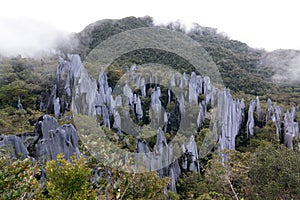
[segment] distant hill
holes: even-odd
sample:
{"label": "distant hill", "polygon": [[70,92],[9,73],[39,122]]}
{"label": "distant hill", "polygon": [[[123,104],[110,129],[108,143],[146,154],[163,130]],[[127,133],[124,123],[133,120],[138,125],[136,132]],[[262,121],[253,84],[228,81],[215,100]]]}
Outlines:
{"label": "distant hill", "polygon": [[[300,62],[300,51],[292,50],[277,50],[272,52],[268,52],[262,49],[251,48],[246,44],[236,40],[232,40],[223,34],[219,33],[217,29],[208,27],[203,27],[197,24],[189,31],[185,31],[182,25],[178,23],[171,23],[163,27],[173,30],[183,32],[201,44],[210,55],[218,67],[222,77],[225,86],[229,88],[237,95],[249,95],[262,96],[262,99],[271,98],[277,101],[290,104],[298,104],[297,98],[299,94],[294,92],[300,90],[300,88],[297,83],[297,74],[294,73]],[[154,25],[151,17],[147,16],[142,18],[129,17],[118,20],[107,19],[98,21],[89,25],[75,36],[79,41],[74,51],[80,54],[83,60],[88,53],[102,41],[113,35],[129,30],[144,27],[153,27]],[[189,64],[177,56],[169,52],[165,52],[155,49],[145,49],[125,54],[112,64],[120,67],[133,64],[142,64],[151,62],[155,62],[172,66],[176,68],[180,66],[187,66],[183,71],[189,72]]]}

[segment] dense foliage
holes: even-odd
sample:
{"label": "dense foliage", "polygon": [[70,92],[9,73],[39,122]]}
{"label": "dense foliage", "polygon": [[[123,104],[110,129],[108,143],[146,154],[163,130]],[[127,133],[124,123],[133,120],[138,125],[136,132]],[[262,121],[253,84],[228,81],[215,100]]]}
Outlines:
{"label": "dense foliage", "polygon": [[38,172],[38,165],[30,161],[30,159],[18,160],[12,159],[5,154],[1,153],[0,156],[0,169],[1,167],[0,176],[0,199],[6,200],[19,199],[37,199],[36,196],[42,192],[41,188],[35,176]]}
{"label": "dense foliage", "polygon": [[[57,59],[57,57],[47,57],[38,59],[30,58],[23,58],[20,56],[15,57],[1,57],[0,62],[0,123],[1,133],[4,134],[21,133],[33,130],[34,123],[41,113],[39,111],[39,105],[41,98],[41,94],[51,88],[55,79],[55,74]],[[17,112],[18,98],[20,98],[23,109]]]}

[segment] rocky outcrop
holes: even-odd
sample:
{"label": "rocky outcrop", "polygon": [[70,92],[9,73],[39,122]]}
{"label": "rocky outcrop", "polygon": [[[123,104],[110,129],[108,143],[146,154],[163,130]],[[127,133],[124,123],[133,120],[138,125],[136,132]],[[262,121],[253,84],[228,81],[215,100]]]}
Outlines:
{"label": "rocky outcrop", "polygon": [[18,98],[17,110],[22,110],[23,108],[22,104],[21,103],[21,99],[19,95]]}
{"label": "rocky outcrop", "polygon": [[254,136],[254,128],[255,124],[254,117],[254,113],[256,105],[256,101],[254,100],[252,100],[249,105],[248,115],[248,119],[246,127],[247,138],[251,137],[249,136]]}
{"label": "rocky outcrop", "polygon": [[223,90],[225,91],[220,91],[218,95],[218,113],[217,115],[218,119],[216,123],[218,123],[221,128],[219,128],[219,135],[220,139],[219,140],[220,148],[221,150],[228,149],[234,149],[235,147],[235,139],[238,134],[240,130],[243,119],[244,109],[245,107],[243,98],[240,102],[239,100],[235,101],[231,96],[229,90]]}
{"label": "rocky outcrop", "polygon": [[274,106],[274,114],[272,116],[272,120],[274,123],[276,127],[276,134],[279,135],[281,134],[282,128],[281,130],[282,124],[282,111],[280,107],[281,106],[275,105]]}
{"label": "rocky outcrop", "polygon": [[[88,76],[87,70],[83,66],[79,55],[68,55],[68,59],[66,60],[60,57],[58,62],[56,76],[56,81],[54,86],[50,92],[43,94],[43,99],[40,105],[40,109],[48,112],[49,113],[55,114],[55,116],[59,117],[69,110],[73,110],[91,115],[95,114],[95,94],[97,90],[97,83]],[[75,81],[76,81],[81,84],[76,84]],[[71,109],[71,101],[73,104]],[[79,87],[74,88],[75,85]]]}
{"label": "rocky outcrop", "polygon": [[31,155],[36,159],[45,161],[48,160],[56,159],[57,155],[61,153],[65,154],[65,158],[69,158],[71,156],[75,154],[79,157],[80,153],[78,147],[78,137],[77,132],[73,125],[67,125],[59,126],[54,118],[47,115],[43,115],[39,120],[35,128],[35,134],[39,137],[34,141]]}
{"label": "rocky outcrop", "polygon": [[0,135],[0,148],[5,148],[12,157],[27,157],[29,153],[27,149],[21,139],[21,138],[15,135]]}
{"label": "rocky outcrop", "polygon": [[298,122],[296,121],[297,115],[296,117],[296,113],[294,106],[291,111],[292,112],[287,111],[284,117],[284,128],[283,139],[284,143],[288,148],[293,149],[293,141],[294,137],[299,135],[299,131]]}
{"label": "rocky outcrop", "polygon": [[156,139],[156,143],[153,148],[153,152],[151,152],[145,140],[137,139],[137,152],[135,160],[136,166],[137,169],[141,169],[153,171],[157,171],[159,176],[162,177],[169,176],[171,180],[170,179],[169,190],[176,192],[176,183],[178,179],[181,174],[181,168],[183,165],[183,170],[188,171],[193,171],[197,172],[200,170],[198,160],[198,153],[196,144],[193,137],[191,137],[189,142],[182,145],[182,151],[184,151],[181,165],[179,165],[178,160],[174,155],[173,157],[173,151],[172,144],[168,144],[165,136],[163,131],[160,128],[157,133]]}
{"label": "rocky outcrop", "polygon": [[182,161],[181,164],[182,169],[186,171],[198,172],[200,171],[199,160],[198,152],[196,143],[194,139],[194,136],[192,135],[187,143],[182,145],[182,150],[183,154],[181,160]]}
{"label": "rocky outcrop", "polygon": [[0,135],[0,148],[5,148],[14,157],[25,157],[29,156],[43,162],[49,160],[56,159],[57,155],[61,153],[65,155],[65,158],[69,158],[71,156],[75,154],[79,157],[80,153],[78,146],[78,137],[77,132],[74,126],[70,124],[68,125],[59,126],[55,118],[48,115],[43,115],[45,116],[40,117],[35,127],[34,133],[31,134],[25,133],[17,135]]}
{"label": "rocky outcrop", "polygon": [[[287,111],[283,117],[282,110],[280,106],[276,104],[272,105],[272,102],[269,98],[266,103],[265,124],[269,121],[273,122],[276,128],[276,133],[281,142],[285,144],[288,148],[293,149],[294,144],[293,143],[295,138],[299,136],[299,131],[296,110],[293,106],[291,111]],[[263,116],[260,104],[259,98],[257,96],[256,100],[252,100],[250,103],[248,113],[248,119],[246,127],[246,131],[248,138],[254,135],[254,126],[262,126],[262,122]],[[256,110],[256,120],[254,114]]]}

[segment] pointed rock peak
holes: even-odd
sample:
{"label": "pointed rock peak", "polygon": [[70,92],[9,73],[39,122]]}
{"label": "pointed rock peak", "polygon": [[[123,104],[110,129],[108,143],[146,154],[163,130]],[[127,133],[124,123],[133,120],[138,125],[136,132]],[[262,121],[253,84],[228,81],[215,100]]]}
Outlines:
{"label": "pointed rock peak", "polygon": [[18,96],[18,101],[17,108],[18,110],[22,110],[23,109],[23,105],[22,107],[20,96]]}
{"label": "pointed rock peak", "polygon": [[42,138],[49,138],[51,136],[50,133],[51,131],[55,131],[58,127],[59,126],[55,118],[48,115],[43,115],[45,116],[40,117],[37,124],[36,124],[35,128],[35,132],[39,134]]}
{"label": "pointed rock peak", "polygon": [[262,111],[259,98],[257,95],[256,100],[256,111],[258,116],[258,120],[261,121],[262,121]]}
{"label": "pointed rock peak", "polygon": [[23,157],[23,156],[27,157],[29,153],[27,149],[21,139],[21,138],[15,135],[4,135],[0,134],[0,149],[4,148],[5,150],[6,148],[11,155],[11,156],[15,158],[21,156],[19,157]]}
{"label": "pointed rock peak", "polygon": [[245,104],[244,99],[243,97],[240,102],[241,108],[244,109],[245,108]]}
{"label": "pointed rock peak", "polygon": [[297,120],[297,115],[295,107],[293,106],[291,110],[292,119],[295,120]]}
{"label": "pointed rock peak", "polygon": [[80,73],[81,68],[83,68],[82,62],[80,56],[77,54],[71,54],[69,55],[68,56],[68,57],[70,61],[70,68],[72,69],[70,69],[75,78],[77,78],[79,75],[79,71]]}
{"label": "pointed rock peak", "polygon": [[272,102],[270,98],[268,98],[267,101],[267,107],[269,107],[267,108],[272,107]]}
{"label": "pointed rock peak", "polygon": [[137,139],[137,153],[149,153],[150,151],[150,150],[145,140],[139,139]]}
{"label": "pointed rock peak", "polygon": [[160,150],[158,149],[163,148],[167,146],[168,146],[166,138],[164,133],[161,128],[159,128],[157,134],[156,142],[155,146],[155,150]]}
{"label": "pointed rock peak", "polygon": [[130,71],[135,71],[136,69],[136,64],[134,64],[130,67]]}

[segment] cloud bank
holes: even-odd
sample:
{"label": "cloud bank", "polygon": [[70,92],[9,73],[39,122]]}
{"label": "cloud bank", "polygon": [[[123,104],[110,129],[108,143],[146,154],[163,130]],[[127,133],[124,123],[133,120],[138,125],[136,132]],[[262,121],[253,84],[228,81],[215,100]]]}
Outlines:
{"label": "cloud bank", "polygon": [[17,56],[15,55],[29,56],[31,57],[40,54],[53,52],[55,48],[59,43],[68,39],[68,33],[58,30],[48,24],[28,19],[0,19],[0,54],[6,56]]}

